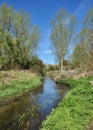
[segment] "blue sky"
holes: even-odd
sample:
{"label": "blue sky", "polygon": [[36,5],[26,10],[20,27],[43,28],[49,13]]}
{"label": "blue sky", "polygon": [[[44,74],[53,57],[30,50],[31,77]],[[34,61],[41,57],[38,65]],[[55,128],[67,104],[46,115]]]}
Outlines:
{"label": "blue sky", "polygon": [[[23,8],[25,11],[30,12],[31,16],[32,24],[34,24],[40,27],[41,31],[42,31],[41,35],[41,39],[39,43],[39,51],[38,49],[37,53],[39,57],[44,63],[53,64],[55,63],[54,56],[51,51],[50,46],[49,36],[50,28],[50,22],[51,20],[55,15],[59,8],[64,8],[68,12],[75,15],[77,19],[78,23],[76,26],[78,27],[76,29],[78,32],[81,26],[81,22],[84,17],[89,9],[92,7],[93,7],[93,0],[0,0],[0,4],[1,4],[6,1],[7,5],[11,5],[17,10]],[[69,50],[71,53],[72,49],[72,45],[70,45]]]}

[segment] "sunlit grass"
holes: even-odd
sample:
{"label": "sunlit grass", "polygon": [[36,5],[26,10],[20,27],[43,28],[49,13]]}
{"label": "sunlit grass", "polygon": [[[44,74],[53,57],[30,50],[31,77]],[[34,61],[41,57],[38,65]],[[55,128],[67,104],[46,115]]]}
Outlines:
{"label": "sunlit grass", "polygon": [[[4,99],[5,98],[17,96],[21,93],[25,91],[32,90],[37,87],[41,85],[41,77],[37,76],[39,75],[32,74],[29,72],[20,71],[16,72],[12,71],[13,72],[8,73],[10,72],[2,72],[2,74],[1,78],[2,77],[0,81],[1,81],[0,88],[0,99]],[[6,75],[7,76],[4,76],[2,75]]]}
{"label": "sunlit grass", "polygon": [[83,130],[86,126],[87,128],[87,130],[89,129],[88,126],[90,120],[93,119],[93,86],[91,86],[89,82],[92,80],[93,80],[93,77],[89,77],[84,79],[82,78],[81,78],[77,80],[71,79],[63,80],[65,81],[59,80],[60,83],[64,82],[69,84],[73,89],[69,92],[66,95],[62,102],[59,103],[58,108],[52,110],[52,112],[43,123],[43,128],[40,130]]}

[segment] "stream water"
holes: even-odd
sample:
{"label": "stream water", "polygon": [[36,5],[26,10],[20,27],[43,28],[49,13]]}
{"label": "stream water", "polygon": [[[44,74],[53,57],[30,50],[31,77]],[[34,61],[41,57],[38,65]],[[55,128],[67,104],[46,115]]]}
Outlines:
{"label": "stream water", "polygon": [[47,115],[49,115],[52,109],[53,108],[57,107],[58,104],[62,99],[67,91],[69,91],[69,87],[65,85],[59,85],[54,82],[54,81],[47,77],[44,81],[42,86],[38,88],[32,92],[22,97],[17,101],[13,102],[10,104],[6,106],[2,107],[0,107],[0,130],[39,130],[41,126],[43,120],[45,120]]}

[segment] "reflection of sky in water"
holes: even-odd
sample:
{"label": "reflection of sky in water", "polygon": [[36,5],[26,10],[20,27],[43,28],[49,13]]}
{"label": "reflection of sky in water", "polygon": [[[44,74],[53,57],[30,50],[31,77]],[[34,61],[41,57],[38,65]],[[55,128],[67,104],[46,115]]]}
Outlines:
{"label": "reflection of sky in water", "polygon": [[54,106],[55,108],[58,103],[58,101],[60,101],[62,97],[62,94],[60,90],[59,90],[54,82],[55,81],[50,80],[50,78],[46,78],[44,82],[43,91],[43,93],[38,94],[34,95],[36,94],[31,94],[30,96],[33,101],[40,106],[40,110],[39,110],[41,114],[42,112],[42,114],[43,119],[46,115],[50,113],[52,108],[53,108]]}
{"label": "reflection of sky in water", "polygon": [[30,94],[30,99],[28,92],[27,95],[23,96],[23,100],[22,97],[21,97],[19,101],[14,102],[0,109],[0,130],[24,130],[22,129],[26,128],[26,130],[39,130],[41,123],[51,111],[52,109],[56,107],[58,103],[64,95],[69,89],[67,86],[59,85],[54,83],[54,81],[49,78],[46,78],[44,81],[43,86],[37,88],[32,92]]}
{"label": "reflection of sky in water", "polygon": [[45,104],[45,102],[49,103],[49,105],[51,101],[52,102],[56,100],[60,95],[61,94],[57,91],[56,86],[56,84],[51,80],[48,78],[47,78],[44,83],[43,89],[43,93],[35,95],[36,94],[31,94],[31,99],[33,99],[36,103]]}

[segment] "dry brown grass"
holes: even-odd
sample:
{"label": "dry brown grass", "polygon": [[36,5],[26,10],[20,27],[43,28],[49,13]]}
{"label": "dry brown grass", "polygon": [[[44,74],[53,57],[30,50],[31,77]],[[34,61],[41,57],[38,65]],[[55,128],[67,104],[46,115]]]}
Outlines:
{"label": "dry brown grass", "polygon": [[27,71],[19,70],[21,71],[17,70],[13,71],[15,70],[10,70],[8,71],[0,71],[0,85],[3,85],[8,83],[13,80],[17,80],[21,81],[30,80],[37,75],[35,74],[37,73],[33,73],[30,71],[25,70]]}
{"label": "dry brown grass", "polygon": [[61,73],[61,71],[52,71],[47,73],[48,77],[49,76],[56,81],[56,80],[66,78],[74,78],[72,79],[84,78],[84,77],[93,75],[93,71],[90,71],[86,72],[88,71],[81,72],[77,70],[70,70],[66,71],[64,69]]}

